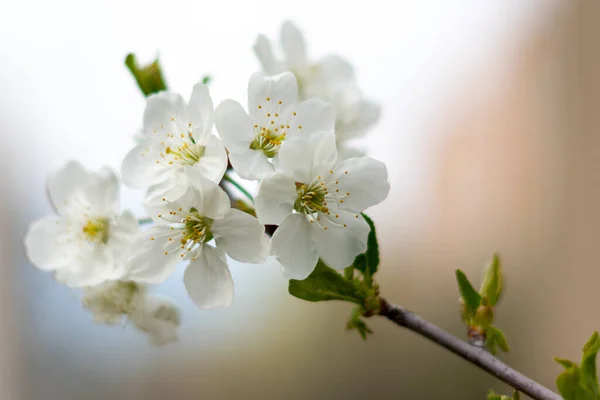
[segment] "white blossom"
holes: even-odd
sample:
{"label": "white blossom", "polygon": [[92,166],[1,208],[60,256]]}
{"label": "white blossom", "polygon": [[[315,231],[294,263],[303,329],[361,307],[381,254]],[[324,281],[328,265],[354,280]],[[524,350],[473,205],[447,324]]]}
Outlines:
{"label": "white blossom", "polygon": [[281,150],[282,154],[279,172],[264,179],[260,182],[255,204],[258,218],[264,224],[280,225],[271,239],[270,254],[275,256],[282,265],[287,276],[296,279],[304,279],[313,271],[319,257],[332,268],[341,269],[351,265],[355,257],[366,250],[369,227],[360,213],[367,208],[384,200],[388,193],[387,169],[383,163],[368,157],[352,158],[336,163],[337,155],[334,134],[328,133],[294,141]]}
{"label": "white blossom", "polygon": [[126,211],[119,215],[119,183],[115,173],[106,168],[96,172],[86,170],[80,163],[73,161],[48,178],[48,193],[58,215],[44,218],[31,224],[24,238],[24,244],[27,255],[31,262],[40,269],[54,271],[56,279],[70,286],[77,287],[96,285],[108,280],[120,279],[125,273],[126,260],[131,244],[136,238],[139,232],[138,221],[131,212]]}
{"label": "white blossom", "polygon": [[253,74],[250,79],[248,89],[248,112],[235,100],[225,100],[215,110],[215,125],[228,150],[231,163],[240,177],[251,180],[260,179],[274,172],[280,157],[279,152],[285,142],[295,137],[306,136],[312,133],[332,131],[334,127],[334,116],[331,108],[322,101],[315,99],[297,103],[298,87],[293,73],[288,72],[272,77],[267,77],[260,73]]}
{"label": "white blossom", "polygon": [[297,78],[300,91],[300,99],[316,98],[321,99],[332,106],[336,115],[335,129],[339,148],[346,154],[356,153],[356,149],[345,149],[350,146],[348,141],[362,136],[378,121],[380,114],[380,109],[379,105],[365,98],[358,86],[352,66],[344,59],[335,55],[329,55],[317,61],[313,61],[308,58],[304,37],[297,27],[290,21],[285,21],[281,28],[280,42],[283,52],[283,57],[278,57],[275,53],[268,38],[263,35],[259,35],[254,46],[254,50],[262,66],[263,71],[269,75],[275,75],[287,71],[293,72]]}
{"label": "white blossom", "polygon": [[121,324],[125,316],[139,330],[145,333],[152,344],[160,346],[176,341],[178,337],[178,328],[181,323],[179,310],[168,298],[148,293],[145,286],[129,281],[110,281],[99,285],[85,288],[84,293],[83,305],[91,311],[96,322],[112,325]]}
{"label": "white blossom", "polygon": [[212,181],[219,182],[223,176],[227,166],[227,155],[221,142],[212,132],[214,110],[212,100],[205,85],[199,83],[194,86],[189,104],[178,94],[168,91],[149,96],[144,114],[143,140],[127,154],[122,164],[122,175],[124,184],[133,189],[148,189],[148,200],[169,193],[173,196],[184,194],[188,184],[184,167],[191,167]]}
{"label": "white blossom", "polygon": [[[250,263],[263,263],[267,257],[268,243],[263,227],[255,217],[230,207],[230,200],[225,192],[215,183],[205,178],[196,170],[186,167],[190,185],[186,193],[174,201],[167,197],[158,200],[158,204],[150,204],[146,208],[157,224],[144,232],[135,246],[134,255],[130,261],[130,279],[148,283],[158,283],[164,281],[174,270],[181,260],[190,261],[184,276],[184,283],[191,298],[199,308],[208,309],[229,306],[233,299],[233,282],[227,263],[226,254],[235,260]],[[215,246],[209,244],[214,238]]]}

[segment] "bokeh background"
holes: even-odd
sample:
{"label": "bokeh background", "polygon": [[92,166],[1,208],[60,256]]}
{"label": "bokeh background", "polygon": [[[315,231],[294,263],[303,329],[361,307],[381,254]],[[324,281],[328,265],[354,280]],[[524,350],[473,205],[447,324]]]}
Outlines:
{"label": "bokeh background", "polygon": [[[173,298],[183,310],[180,344],[153,349],[135,329],[98,326],[80,304],[80,296],[28,264],[20,242],[29,222],[53,212],[45,194],[45,177],[74,157],[91,168],[118,167],[141,123],[144,100],[122,62],[130,50],[147,60],[159,53],[170,87],[186,95],[204,74],[212,74],[211,92],[216,103],[227,97],[245,101],[247,78],[259,67],[250,47],[259,32],[275,37],[282,20],[294,19],[305,32],[311,57],[334,52],[353,62],[363,92],[383,105],[382,120],[364,142],[373,156],[387,162],[392,189],[386,202],[368,211],[378,224],[383,263],[378,277],[384,296],[417,312],[458,336],[465,334],[458,315],[454,269],[460,268],[476,279],[495,249],[501,252],[508,281],[505,296],[497,312],[497,324],[505,330],[512,350],[501,358],[552,389],[559,370],[552,357],[578,358],[582,344],[600,325],[597,303],[600,209],[600,45],[600,2],[559,0],[343,2],[309,1],[128,1],[26,0],[1,2],[0,47],[0,159],[2,191],[0,205],[0,400],[225,399],[229,398],[290,399],[483,399],[488,389],[509,392],[503,384],[434,345],[381,319],[368,320],[375,334],[364,343],[356,333],[343,331],[349,305],[333,303],[311,304],[292,298],[275,262],[260,266],[231,263],[237,292],[232,308],[200,313],[186,296],[180,272],[155,289]],[[122,204],[140,214],[140,194],[123,189]]]}

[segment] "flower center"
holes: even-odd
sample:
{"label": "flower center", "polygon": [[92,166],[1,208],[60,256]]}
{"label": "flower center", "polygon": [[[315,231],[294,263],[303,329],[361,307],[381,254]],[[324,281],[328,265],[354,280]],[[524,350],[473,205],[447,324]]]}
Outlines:
{"label": "flower center", "polygon": [[276,155],[282,143],[285,139],[286,133],[273,132],[269,129],[263,127],[250,145],[250,149],[255,150],[260,150],[264,153],[266,157],[272,158]]}
{"label": "flower center", "polygon": [[165,149],[166,157],[172,156],[172,159],[167,162],[171,165],[175,162],[181,165],[187,165],[192,166],[199,162],[205,153],[205,146],[201,146],[193,144],[191,146],[185,141],[182,145],[176,148],[168,147]]}
{"label": "flower center", "polygon": [[83,225],[82,229],[85,239],[93,243],[101,243],[106,244],[109,238],[109,220],[106,218],[93,218],[95,219],[90,219]]}
{"label": "flower center", "polygon": [[213,237],[213,235],[210,230],[213,220],[209,218],[201,216],[196,208],[192,208],[185,220],[183,229],[185,234],[181,240],[181,244],[184,245],[191,241],[194,243],[202,243],[210,241]]}
{"label": "flower center", "polygon": [[297,198],[294,204],[294,210],[300,213],[304,213],[306,215],[312,215],[319,212],[328,213],[329,211],[325,197],[328,193],[327,190],[322,181],[317,181],[308,185],[300,183],[296,183],[297,191]]}

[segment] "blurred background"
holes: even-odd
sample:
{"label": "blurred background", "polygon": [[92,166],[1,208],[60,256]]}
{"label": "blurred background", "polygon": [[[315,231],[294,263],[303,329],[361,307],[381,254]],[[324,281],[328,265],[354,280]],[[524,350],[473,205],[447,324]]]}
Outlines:
{"label": "blurred background", "polygon": [[[376,333],[364,343],[356,333],[343,331],[350,305],[334,303],[308,304],[287,295],[287,284],[274,261],[261,266],[231,263],[237,290],[234,305],[225,311],[199,312],[185,295],[181,271],[155,290],[171,297],[183,308],[181,343],[154,349],[135,329],[98,326],[80,304],[80,296],[27,263],[20,242],[29,222],[53,212],[45,194],[45,176],[74,157],[95,169],[107,164],[117,169],[141,125],[144,100],[122,61],[131,50],[147,61],[159,53],[169,86],[187,96],[204,73],[215,77],[210,87],[215,104],[227,97],[245,101],[248,76],[260,67],[250,48],[259,32],[275,38],[282,20],[293,19],[303,29],[312,58],[336,52],[353,62],[363,92],[383,105],[382,119],[365,142],[374,157],[387,162],[392,188],[388,200],[368,212],[378,224],[383,263],[378,277],[384,297],[411,309],[458,336],[466,334],[458,315],[454,269],[461,268],[478,283],[482,268],[495,250],[501,251],[508,282],[504,298],[497,311],[497,325],[505,330],[512,350],[501,359],[552,389],[560,369],[552,357],[578,358],[583,344],[600,323],[597,307],[598,258],[600,215],[600,76],[600,1],[370,1],[366,3],[254,1],[250,2],[25,0],[0,3],[0,88],[0,168],[4,195],[0,196],[0,400],[224,399],[229,398],[292,399],[484,399],[489,388],[508,393],[507,387],[448,352],[381,319],[367,321]],[[123,190],[122,205],[142,215],[139,193]]]}

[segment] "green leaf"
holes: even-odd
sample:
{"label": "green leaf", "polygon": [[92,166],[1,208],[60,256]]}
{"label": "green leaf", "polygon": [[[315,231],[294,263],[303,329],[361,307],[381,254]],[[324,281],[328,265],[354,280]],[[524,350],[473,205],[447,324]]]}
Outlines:
{"label": "green leaf", "polygon": [[581,384],[581,376],[580,369],[576,366],[575,368],[571,368],[564,371],[557,377],[556,384],[560,394],[566,400],[597,400],[597,398],[584,387]]}
{"label": "green leaf", "polygon": [[600,349],[600,337],[596,331],[583,347],[582,361],[579,365],[569,360],[557,358],[554,359],[566,369],[557,377],[556,384],[559,391],[565,400],[600,400],[600,392],[598,386],[596,363],[597,354]]}
{"label": "green leaf", "polygon": [[377,272],[380,261],[379,256],[379,252],[375,226],[373,222],[365,213],[361,214],[369,226],[370,229],[367,240],[367,248],[366,252],[357,256],[352,265],[353,268],[361,272],[365,279],[365,281],[369,287],[372,287],[372,277]]}
{"label": "green leaf", "polygon": [[490,389],[488,392],[487,396],[487,400],[502,400],[502,396],[496,393],[495,392],[493,389]]}
{"label": "green leaf", "polygon": [[204,85],[208,85],[212,80],[212,77],[210,75],[206,75],[201,79],[203,80],[201,80]]}
{"label": "green leaf", "polygon": [[133,75],[140,89],[145,96],[148,96],[154,93],[166,90],[167,86],[164,79],[158,59],[157,59],[150,64],[142,67],[139,67],[136,60],[136,56],[132,53],[126,55],[125,64]]}
{"label": "green leaf", "polygon": [[290,294],[296,297],[304,300],[313,302],[333,300],[338,300],[347,301],[362,305],[368,295],[363,287],[356,281],[345,280],[338,272],[329,267],[319,260],[313,272],[305,280],[290,280],[288,289]]}
{"label": "green leaf", "polygon": [[348,320],[346,327],[347,330],[351,330],[355,329],[359,333],[363,340],[366,340],[368,335],[373,333],[372,331],[366,324],[361,317],[362,313],[366,310],[359,306],[353,307],[353,309]]}
{"label": "green leaf", "polygon": [[499,348],[504,352],[508,352],[509,348],[503,331],[498,328],[493,326],[489,326],[486,330],[486,346],[491,354],[496,354],[496,349]]}
{"label": "green leaf", "polygon": [[587,382],[591,389],[598,393],[598,384],[596,366],[596,358],[597,354],[600,349],[600,337],[597,331],[593,334],[583,348],[583,355],[580,368],[584,378]]}
{"label": "green leaf", "polygon": [[367,250],[365,254],[367,266],[368,266],[370,275],[374,275],[377,271],[380,262],[379,255],[378,242],[376,234],[376,229],[374,223],[366,214],[362,213],[363,217],[370,227],[370,231],[368,235],[367,244]]}
{"label": "green leaf", "polygon": [[465,274],[460,270],[456,270],[456,276],[459,288],[459,292],[465,303],[466,310],[470,316],[474,315],[481,302],[481,298],[480,294],[476,291],[468,280]]}
{"label": "green leaf", "polygon": [[502,395],[497,394],[493,389],[490,389],[487,395],[487,400],[519,400],[520,396],[518,391],[514,390],[512,396]]}
{"label": "green leaf", "polygon": [[499,257],[496,253],[485,271],[482,284],[479,291],[480,295],[487,298],[489,305],[493,306],[497,303],[501,296],[503,287],[503,274]]}

